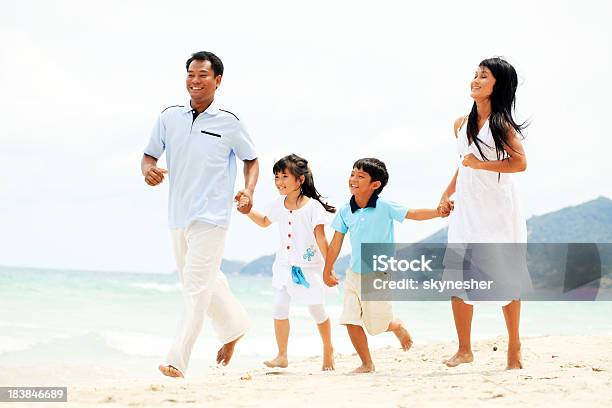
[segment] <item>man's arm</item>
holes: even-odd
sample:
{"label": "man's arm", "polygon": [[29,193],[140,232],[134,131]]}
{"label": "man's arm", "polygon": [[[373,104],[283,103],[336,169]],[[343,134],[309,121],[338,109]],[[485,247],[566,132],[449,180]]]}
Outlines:
{"label": "man's arm", "polygon": [[164,174],[166,174],[167,170],[157,167],[157,159],[149,155],[144,154],[141,163],[141,171],[146,183],[154,187],[164,181]]}
{"label": "man's arm", "polygon": [[323,273],[323,277],[324,283],[328,286],[332,287],[337,285],[339,281],[335,274],[332,271],[334,264],[337,259],[340,252],[345,234],[340,232],[336,231],[328,248],[327,253],[325,257],[325,265]]}
{"label": "man's arm", "polygon": [[244,172],[245,185],[244,189],[239,191],[234,198],[238,203],[237,210],[244,214],[248,214],[251,210],[253,205],[253,194],[257,183],[259,172],[259,166],[258,159],[256,158],[252,160],[244,160],[244,165],[243,174]]}

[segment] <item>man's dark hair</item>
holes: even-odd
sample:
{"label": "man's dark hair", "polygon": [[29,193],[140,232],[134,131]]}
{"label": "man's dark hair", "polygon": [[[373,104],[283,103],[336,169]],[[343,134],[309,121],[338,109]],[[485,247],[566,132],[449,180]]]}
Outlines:
{"label": "man's dark hair", "polygon": [[193,60],[204,61],[210,61],[213,72],[215,78],[219,75],[223,75],[224,68],[221,59],[211,52],[205,51],[200,51],[192,54],[190,58],[186,62],[186,70],[189,70],[189,66]]}
{"label": "man's dark hair", "polygon": [[387,185],[389,177],[386,166],[383,162],[375,158],[363,158],[358,160],[354,163],[353,168],[363,171],[370,175],[372,181],[381,181],[381,186],[375,190],[374,194],[378,195],[382,192],[383,188]]}

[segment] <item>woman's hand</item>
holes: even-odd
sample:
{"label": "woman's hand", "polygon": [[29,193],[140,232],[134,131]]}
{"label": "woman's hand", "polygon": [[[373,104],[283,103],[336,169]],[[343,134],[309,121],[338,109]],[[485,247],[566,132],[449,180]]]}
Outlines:
{"label": "woman's hand", "polygon": [[469,167],[473,169],[480,169],[483,162],[477,159],[474,155],[474,154],[471,153],[465,156],[464,155],[462,162],[463,166]]}
{"label": "woman's hand", "polygon": [[453,209],[454,211],[454,201],[450,200],[450,199],[447,195],[443,195],[440,200],[437,210],[440,216],[444,218],[448,216]]}

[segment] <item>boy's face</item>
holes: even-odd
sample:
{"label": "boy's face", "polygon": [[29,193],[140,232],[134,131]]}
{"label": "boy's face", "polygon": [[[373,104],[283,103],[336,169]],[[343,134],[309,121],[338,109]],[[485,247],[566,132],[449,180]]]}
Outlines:
{"label": "boy's face", "polygon": [[381,181],[373,181],[370,175],[366,172],[362,170],[354,167],[349,178],[349,189],[352,195],[362,198],[369,198],[374,192],[377,189],[381,186]]}

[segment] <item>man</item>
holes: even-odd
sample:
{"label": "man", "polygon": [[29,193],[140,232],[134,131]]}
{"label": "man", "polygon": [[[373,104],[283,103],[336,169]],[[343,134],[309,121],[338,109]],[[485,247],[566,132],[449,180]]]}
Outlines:
{"label": "man", "polygon": [[[213,53],[202,51],[193,54],[186,62],[187,73],[186,86],[191,99],[187,106],[170,106],[160,114],[142,158],[141,169],[146,183],[154,187],[164,180],[167,172],[170,180],[169,193],[169,221],[179,278],[184,292],[185,304],[184,318],[177,332],[166,363],[159,366],[160,372],[169,377],[184,377],[194,343],[201,330],[204,316],[208,315],[217,334],[223,345],[217,354],[217,363],[228,365],[236,343],[248,329],[248,320],[244,309],[230,291],[225,277],[219,269],[222,259],[225,236],[231,214],[233,191],[236,175],[236,156],[244,162],[245,187],[235,195],[239,212],[248,213],[252,206],[252,198],[259,172],[257,157],[250,137],[236,115],[218,107],[214,100],[216,90],[221,84],[223,65],[220,59]],[[168,170],[157,167],[157,161],[165,150]]]}

